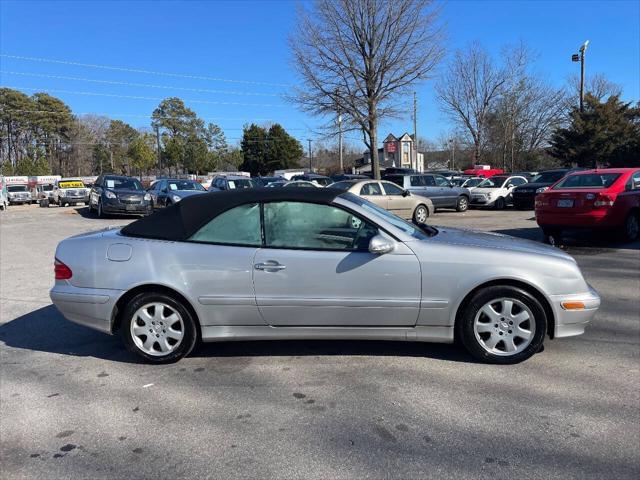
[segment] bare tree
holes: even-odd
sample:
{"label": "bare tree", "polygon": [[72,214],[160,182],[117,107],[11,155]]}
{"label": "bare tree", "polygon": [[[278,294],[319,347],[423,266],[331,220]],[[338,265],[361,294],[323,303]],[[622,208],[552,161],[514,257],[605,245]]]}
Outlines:
{"label": "bare tree", "polygon": [[432,0],[317,0],[311,12],[301,8],[298,15],[297,27],[290,39],[294,67],[302,79],[303,85],[295,91],[293,98],[304,110],[316,115],[335,115],[339,110],[348,122],[362,131],[364,143],[371,153],[373,174],[376,178],[380,177],[378,154],[378,124],[381,119],[400,115],[395,103],[416,82],[427,79],[443,55],[442,34],[438,20],[440,11],[432,7]]}
{"label": "bare tree", "polygon": [[489,114],[507,81],[505,70],[495,66],[491,58],[481,45],[477,43],[472,43],[463,51],[457,51],[447,70],[436,85],[436,92],[444,112],[458,125],[468,130],[473,142],[474,157],[475,163],[480,163],[482,155],[482,149],[485,138],[485,132]]}
{"label": "bare tree", "polygon": [[[609,80],[602,74],[597,73],[586,77],[585,86],[585,94],[588,93],[600,101],[604,101],[612,96],[620,96],[622,93],[622,86]],[[569,106],[569,108],[573,106],[579,101],[580,83],[580,78],[577,74],[569,77],[568,81],[571,92],[570,99],[572,102]]]}

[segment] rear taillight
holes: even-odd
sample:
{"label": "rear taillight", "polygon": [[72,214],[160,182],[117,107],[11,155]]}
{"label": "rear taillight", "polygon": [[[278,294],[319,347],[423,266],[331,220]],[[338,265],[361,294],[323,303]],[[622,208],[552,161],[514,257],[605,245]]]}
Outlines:
{"label": "rear taillight", "polygon": [[603,194],[599,194],[593,204],[594,207],[610,207],[614,205],[614,203],[615,199],[608,195]]}
{"label": "rear taillight", "polygon": [[70,268],[65,264],[56,258],[54,264],[55,280],[69,280],[72,276],[72,272]]}

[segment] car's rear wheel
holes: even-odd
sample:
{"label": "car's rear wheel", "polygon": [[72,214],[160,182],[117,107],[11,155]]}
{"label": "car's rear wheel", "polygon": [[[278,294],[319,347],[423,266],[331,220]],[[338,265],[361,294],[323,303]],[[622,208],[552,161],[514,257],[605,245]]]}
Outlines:
{"label": "car's rear wheel", "polygon": [[544,243],[554,246],[560,244],[562,233],[562,229],[558,228],[550,227],[541,227],[542,229],[544,239]]}
{"label": "car's rear wheel", "polygon": [[467,197],[463,195],[458,198],[456,209],[459,212],[465,212],[468,208],[469,206],[469,202]]}
{"label": "car's rear wheel", "polygon": [[495,202],[494,204],[494,208],[498,210],[501,210],[505,208],[506,207],[506,203],[503,197],[499,197]]}
{"label": "car's rear wheel", "polygon": [[631,211],[628,215],[625,221],[623,232],[624,240],[631,242],[636,241],[640,236],[640,213],[636,211]]}
{"label": "car's rear wheel", "polygon": [[186,306],[171,296],[161,293],[146,292],[134,297],[124,309],[121,330],[124,342],[128,349],[151,363],[171,363],[177,361],[190,353],[196,344],[197,338],[197,328],[193,317]]}
{"label": "car's rear wheel", "polygon": [[429,217],[429,213],[428,208],[424,205],[418,205],[414,211],[413,216],[414,221],[417,223],[425,223]]}
{"label": "car's rear wheel", "polygon": [[457,322],[457,335],[469,353],[483,362],[499,364],[514,364],[529,358],[541,349],[547,328],[547,318],[543,307],[535,297],[522,289],[510,286],[491,286],[477,291],[466,305]]}

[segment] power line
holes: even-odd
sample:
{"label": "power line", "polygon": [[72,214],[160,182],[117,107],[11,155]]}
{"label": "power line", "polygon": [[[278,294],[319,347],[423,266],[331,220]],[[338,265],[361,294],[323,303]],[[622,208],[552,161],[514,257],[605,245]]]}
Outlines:
{"label": "power line", "polygon": [[55,79],[78,81],[112,85],[120,85],[125,86],[174,90],[229,95],[255,96],[281,97],[281,95],[276,93],[246,92],[239,91],[217,90],[169,86],[119,81],[102,80],[61,75],[47,74],[42,74],[30,72],[21,72],[0,70],[0,74],[27,76]]}
{"label": "power line", "polygon": [[[67,94],[93,96],[102,96],[106,97],[131,99],[161,101],[165,98],[128,95],[113,94],[81,91],[75,91],[55,89],[46,89],[47,92],[65,93]],[[182,100],[186,103],[198,103],[216,105],[243,106],[262,107],[274,107],[279,108],[286,107],[286,105],[278,104],[264,104],[254,103],[232,102],[211,101],[190,99],[191,100]],[[2,85],[0,88],[8,88],[16,90],[42,91],[43,89],[39,88],[16,86],[12,86]]]}
{"label": "power line", "polygon": [[14,55],[4,54],[0,54],[0,57],[29,61],[68,65],[116,71],[122,71],[134,73],[191,79],[243,84],[282,87],[290,87],[290,84],[232,79],[199,75],[154,71],[136,68],[104,65],[83,63],[79,62],[46,58]]}

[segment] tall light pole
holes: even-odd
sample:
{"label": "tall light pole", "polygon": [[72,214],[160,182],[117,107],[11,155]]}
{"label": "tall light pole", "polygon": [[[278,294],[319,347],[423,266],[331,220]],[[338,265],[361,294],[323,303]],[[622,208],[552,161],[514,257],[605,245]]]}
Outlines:
{"label": "tall light pole", "polygon": [[586,40],[583,45],[579,49],[579,54],[572,54],[572,62],[581,62],[580,90],[580,112],[583,112],[584,108],[584,91],[585,69],[585,54],[590,40]]}
{"label": "tall light pole", "polygon": [[454,140],[453,138],[449,140],[452,150],[452,158],[450,168],[451,170],[455,170],[455,138]]}
{"label": "tall light pole", "polygon": [[414,131],[413,146],[414,148],[412,165],[411,166],[417,170],[418,162],[418,149],[417,126],[417,98],[415,90],[413,93],[413,123]]}
{"label": "tall light pole", "polygon": [[312,140],[311,139],[307,139],[308,141],[308,146],[309,164],[309,173],[313,173],[312,168],[312,153],[311,144]]}
{"label": "tall light pole", "polygon": [[343,145],[342,122],[342,114],[338,112],[338,116],[337,118],[338,122],[339,144],[339,158],[340,172],[344,174],[343,155]]}

